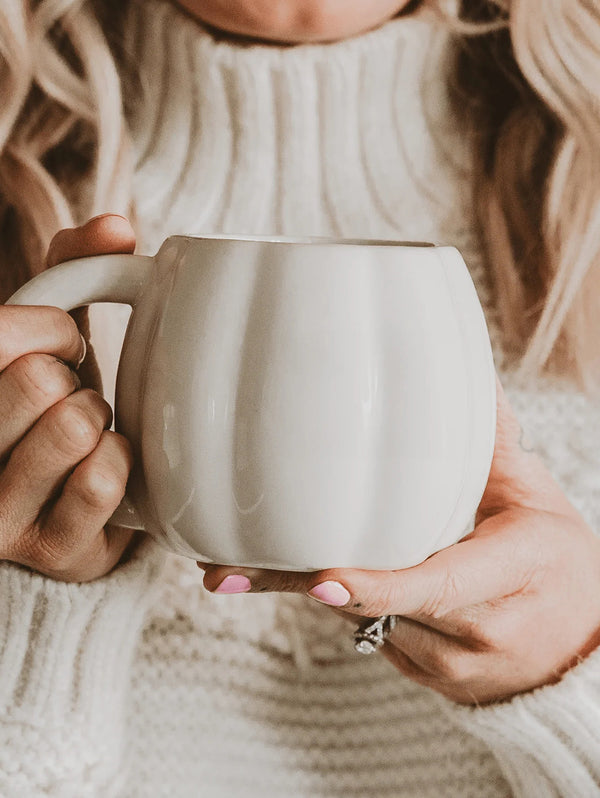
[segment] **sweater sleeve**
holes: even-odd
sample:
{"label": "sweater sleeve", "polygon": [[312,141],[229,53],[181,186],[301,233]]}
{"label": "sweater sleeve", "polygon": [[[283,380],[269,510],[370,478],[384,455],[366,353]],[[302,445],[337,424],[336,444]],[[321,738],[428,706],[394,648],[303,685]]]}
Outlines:
{"label": "sweater sleeve", "polygon": [[123,774],[123,746],[125,713],[132,658],[146,611],[153,596],[164,554],[149,537],[139,544],[128,561],[100,580],[85,584],[67,584],[53,580],[6,562],[0,564],[0,794],[5,798],[48,796],[59,798],[81,798],[118,795]]}
{"label": "sweater sleeve", "polygon": [[565,674],[559,683],[515,696],[509,701],[478,707],[459,706],[445,699],[440,699],[445,710],[457,724],[487,744],[494,754],[516,798],[600,798],[600,649],[598,649]]}

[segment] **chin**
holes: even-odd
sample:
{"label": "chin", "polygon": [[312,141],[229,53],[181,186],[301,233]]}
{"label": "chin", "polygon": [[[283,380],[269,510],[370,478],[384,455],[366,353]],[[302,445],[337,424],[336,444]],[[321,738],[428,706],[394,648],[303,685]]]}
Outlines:
{"label": "chin", "polygon": [[396,14],[405,3],[394,0],[375,0],[367,4],[362,0],[286,0],[282,3],[271,0],[230,0],[226,3],[222,0],[175,0],[178,4],[203,23],[221,32],[235,36],[272,42],[293,44],[302,43],[330,42],[352,37],[378,26]]}

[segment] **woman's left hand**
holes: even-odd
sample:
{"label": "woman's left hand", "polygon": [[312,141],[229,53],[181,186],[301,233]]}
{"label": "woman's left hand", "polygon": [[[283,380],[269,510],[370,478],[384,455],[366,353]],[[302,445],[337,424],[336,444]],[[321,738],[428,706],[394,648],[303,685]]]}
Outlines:
{"label": "woman's left hand", "polygon": [[523,432],[497,379],[498,414],[495,450],[488,483],[477,513],[475,530],[460,542],[431,556],[422,564],[398,571],[372,571],[337,569],[308,573],[292,573],[209,565],[203,581],[208,590],[219,592],[244,592],[287,591],[305,593],[340,610],[360,624],[361,617],[400,616],[381,652],[406,676],[460,703],[485,703],[557,681],[561,675],[600,643],[600,541],[567,499],[539,457],[525,444]]}

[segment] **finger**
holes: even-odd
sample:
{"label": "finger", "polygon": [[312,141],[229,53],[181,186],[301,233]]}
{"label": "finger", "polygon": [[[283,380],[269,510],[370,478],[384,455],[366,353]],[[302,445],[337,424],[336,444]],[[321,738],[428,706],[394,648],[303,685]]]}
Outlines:
{"label": "finger", "polygon": [[497,626],[496,620],[499,614],[499,609],[504,606],[506,601],[510,601],[510,596],[499,599],[493,599],[477,605],[467,606],[449,612],[437,617],[418,613],[412,614],[410,618],[421,623],[429,628],[436,630],[471,650],[482,651],[490,650],[493,646],[493,633]]}
{"label": "finger", "polygon": [[405,676],[418,684],[428,687],[433,687],[435,680],[430,673],[424,670],[414,662],[403,652],[397,647],[386,642],[380,651],[394,666],[398,670]]}
{"label": "finger", "polygon": [[388,644],[398,649],[419,668],[442,682],[447,682],[457,685],[468,683],[480,667],[480,655],[476,654],[453,639],[416,621],[401,617],[396,617],[394,627],[388,637]]}
{"label": "finger", "polygon": [[259,592],[295,592],[300,593],[307,592],[310,588],[314,574],[251,568],[244,568],[201,563],[197,563],[199,567],[204,568],[204,587],[211,592],[220,593]]}
{"label": "finger", "polygon": [[62,579],[70,581],[86,581],[111,570],[121,557],[133,533],[114,527],[105,530],[105,526],[123,498],[132,462],[131,448],[125,438],[111,431],[104,431],[94,451],[80,462],[66,481],[58,498],[45,519],[41,533],[46,559],[45,565]]}
{"label": "finger", "polygon": [[78,364],[84,352],[84,345],[76,325],[71,317],[63,311],[54,307],[41,307],[6,305],[0,307],[0,372],[13,362],[24,355],[34,353],[44,353],[58,357],[74,366]]}
{"label": "finger", "polygon": [[[381,652],[392,664],[399,671],[414,682],[421,685],[434,690],[456,703],[467,704],[480,704],[479,695],[485,696],[484,691],[479,687],[480,681],[477,676],[479,662],[469,662],[462,665],[460,659],[456,660],[456,665],[452,665],[452,654],[448,653],[448,662],[442,665],[439,673],[431,672],[425,669],[411,659],[406,653],[396,646],[386,641]],[[453,681],[453,674],[467,673],[472,669],[475,674],[474,678],[457,678]],[[491,700],[495,695],[489,695]]]}
{"label": "finger", "polygon": [[51,355],[39,354],[28,354],[19,358],[8,366],[0,375],[0,418],[4,420],[0,427],[0,462],[4,461],[14,447],[33,426],[46,410],[78,389],[81,383],[76,373],[61,360]]}
{"label": "finger", "polygon": [[411,620],[397,617],[395,626],[380,651],[400,672],[413,681],[426,687],[434,689],[452,699],[464,703],[474,703],[473,689],[481,672],[488,668],[487,658],[474,654],[454,641]]}
{"label": "finger", "polygon": [[[464,608],[448,613],[439,619],[421,614],[413,614],[410,619],[439,632],[464,647],[473,651],[489,651],[494,649],[504,630],[503,620],[505,616],[501,610],[505,607],[506,603],[511,601],[511,596],[504,599]],[[356,610],[352,612],[343,608],[332,608],[336,613],[356,626],[364,619],[357,617]],[[515,623],[510,620],[506,623]]]}
{"label": "finger", "polygon": [[132,463],[131,447],[124,437],[112,431],[104,430],[94,451],[80,462],[67,479],[56,502],[45,520],[44,527],[57,538],[62,534],[67,534],[70,539],[72,533],[79,529],[81,533],[91,529],[95,536],[108,521],[124,496],[127,481]]}
{"label": "finger", "polygon": [[104,429],[110,426],[112,415],[109,405],[97,394],[88,390],[82,390],[72,394],[48,409],[26,436],[14,449],[0,478],[1,516],[11,529],[27,529],[34,526],[43,507],[57,492],[72,469],[94,450]]}
{"label": "finger", "polygon": [[131,225],[127,219],[117,214],[104,214],[89,220],[86,224],[76,228],[59,230],[50,243],[46,259],[46,266],[49,268],[67,260],[99,254],[128,254],[133,252],[135,248],[135,234]]}
{"label": "finger", "polygon": [[[204,584],[210,591],[227,592],[227,576],[242,575],[249,579],[252,592],[278,591],[285,592],[303,592],[323,603],[369,618],[391,613],[410,617],[441,619],[450,612],[514,593],[524,586],[544,557],[544,548],[542,544],[544,516],[533,512],[528,516],[521,511],[517,521],[513,510],[481,522],[476,534],[434,555],[419,565],[399,571],[372,571],[348,569],[331,569],[310,574],[215,566],[209,566],[205,571]],[[536,527],[540,543],[535,545]]]}
{"label": "finger", "polygon": [[395,614],[435,623],[445,631],[444,620],[450,613],[510,595],[525,588],[535,571],[544,561],[543,547],[532,540],[536,535],[534,527],[539,527],[538,538],[542,539],[544,518],[532,512],[529,528],[525,529],[527,519],[514,520],[508,510],[503,516],[494,516],[481,524],[477,535],[439,552],[418,566],[398,571],[341,571],[325,572],[328,579],[340,582],[351,596],[344,608],[371,617],[387,614]]}

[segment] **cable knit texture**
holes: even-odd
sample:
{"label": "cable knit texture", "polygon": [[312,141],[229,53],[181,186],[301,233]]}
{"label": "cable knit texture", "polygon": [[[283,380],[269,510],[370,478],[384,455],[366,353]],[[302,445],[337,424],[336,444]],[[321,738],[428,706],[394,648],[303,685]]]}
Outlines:
{"label": "cable knit texture", "polygon": [[[159,578],[155,549],[147,549],[135,561],[89,587],[58,585],[10,566],[1,569],[3,650],[0,689],[4,709],[0,755],[0,795],[17,796],[228,797],[238,794],[260,798],[370,796],[479,798],[600,796],[600,653],[595,652],[557,684],[488,708],[460,708],[400,676],[383,657],[364,658],[353,651],[349,623],[305,597],[285,595],[211,596],[203,590],[195,563],[169,555]],[[505,370],[493,298],[471,222],[465,178],[469,159],[443,99],[444,37],[429,19],[400,18],[358,38],[335,44],[283,48],[219,40],[165,0],[134,2],[125,32],[127,51],[140,70],[142,84],[131,119],[137,162],[135,190],[142,253],[153,253],[168,234],[233,233],[383,237],[455,244],[466,258],[487,317],[497,367],[515,410],[565,491],[595,529],[600,529],[600,409],[567,385],[545,379],[523,384]],[[139,640],[142,609],[151,605]]]}
{"label": "cable knit texture", "polygon": [[120,794],[126,770],[121,766],[132,657],[141,627],[158,582],[158,576],[164,557],[156,544],[149,540],[140,545],[129,562],[120,566],[102,581],[81,585],[59,583],[5,562],[0,565],[0,630],[1,642],[0,679],[0,796],[11,798],[47,795],[74,798],[99,795],[114,796]]}

